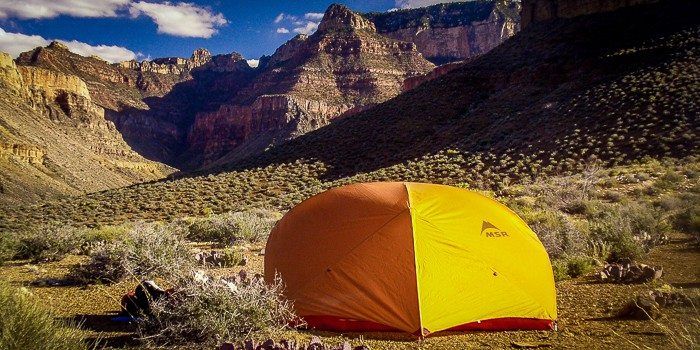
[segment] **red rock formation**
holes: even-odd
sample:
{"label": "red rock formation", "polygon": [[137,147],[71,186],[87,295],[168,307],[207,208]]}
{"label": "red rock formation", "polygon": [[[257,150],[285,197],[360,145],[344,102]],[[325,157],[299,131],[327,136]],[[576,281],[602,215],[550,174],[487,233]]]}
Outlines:
{"label": "red rock formation", "polygon": [[325,125],[336,118],[399,95],[404,79],[429,72],[434,66],[422,57],[413,43],[397,41],[378,34],[372,22],[342,5],[331,5],[326,12],[317,32],[310,36],[297,36],[278,49],[258,76],[235,96],[230,102],[213,112],[198,114],[188,137],[189,150],[185,153],[186,157],[203,153],[205,163],[231,152],[243,155],[262,150],[270,144],[284,141]]}

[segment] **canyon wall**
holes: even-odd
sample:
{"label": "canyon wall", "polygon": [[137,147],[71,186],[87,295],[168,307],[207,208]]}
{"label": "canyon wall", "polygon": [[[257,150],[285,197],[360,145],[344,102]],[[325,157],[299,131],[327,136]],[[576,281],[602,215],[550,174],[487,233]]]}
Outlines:
{"label": "canyon wall", "polygon": [[51,198],[58,195],[84,193],[128,185],[139,182],[160,179],[174,170],[162,164],[145,159],[128,146],[113,123],[105,119],[105,110],[93,100],[87,83],[78,76],[54,70],[31,66],[17,66],[7,54],[0,54],[0,147],[0,186],[6,191],[0,198],[0,203],[24,203],[43,198]]}
{"label": "canyon wall", "polygon": [[[19,65],[42,68],[78,77],[84,82],[94,105],[105,110],[105,119],[112,122],[132,149],[151,159],[156,159],[186,170],[201,167],[225,156],[231,158],[248,155],[328,124],[335,118],[344,117],[391,99],[407,89],[445,73],[451,65],[439,67],[433,72],[436,63],[460,61],[484,54],[519,30],[519,0],[497,0],[442,4],[422,8],[381,13],[359,14],[341,5],[330,5],[314,34],[296,36],[280,47],[272,56],[261,59],[258,69],[251,68],[240,54],[213,55],[204,49],[195,50],[189,58],[171,57],[111,64],[96,58],[80,56],[70,52],[64,44],[56,43],[21,54],[17,61]],[[74,109],[90,109],[81,93],[65,93],[59,98],[47,97],[52,105],[61,107],[63,113],[49,113],[49,119],[69,116]]]}
{"label": "canyon wall", "polygon": [[371,13],[364,15],[374,22],[380,34],[398,40],[415,43],[419,52],[428,59],[437,64],[463,60],[486,53],[496,46],[516,33],[519,29],[519,17],[520,5],[519,1],[503,0],[488,2],[471,2],[442,4],[424,8],[397,11],[385,13]]}
{"label": "canyon wall", "polygon": [[421,55],[414,43],[394,40],[378,33],[373,22],[341,5],[331,5],[326,12],[317,30],[312,36],[297,36],[278,49],[254,79],[228,102],[215,111],[198,113],[188,137],[188,148],[183,157],[190,159],[196,155],[203,155],[200,165],[205,165],[221,157],[234,158],[261,151],[272,144],[280,143],[328,124],[334,119],[385,101],[399,94],[405,79],[424,74],[432,70],[434,66]]}

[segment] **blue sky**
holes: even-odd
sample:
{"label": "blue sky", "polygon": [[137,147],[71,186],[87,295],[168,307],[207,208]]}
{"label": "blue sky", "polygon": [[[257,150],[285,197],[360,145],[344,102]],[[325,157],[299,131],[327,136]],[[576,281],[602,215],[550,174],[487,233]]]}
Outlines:
{"label": "blue sky", "polygon": [[132,58],[141,59],[171,56],[188,57],[195,48],[205,47],[215,54],[238,52],[250,59],[273,53],[275,49],[298,33],[312,33],[326,8],[333,2],[341,2],[357,12],[386,11],[393,8],[416,7],[451,1],[429,0],[354,0],[334,1],[318,0],[294,1],[217,0],[213,1],[191,0],[185,2],[156,0],[0,0],[0,51],[8,52],[14,56],[21,52],[57,39],[63,41],[75,52],[86,55],[96,54],[109,61],[118,61]]}

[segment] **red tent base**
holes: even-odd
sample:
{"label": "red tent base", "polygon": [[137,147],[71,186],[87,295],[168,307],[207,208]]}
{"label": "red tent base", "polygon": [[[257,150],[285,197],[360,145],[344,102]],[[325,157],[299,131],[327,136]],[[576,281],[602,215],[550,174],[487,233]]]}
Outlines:
{"label": "red tent base", "polygon": [[[497,331],[520,330],[554,330],[554,320],[526,318],[498,318],[469,323],[453,327],[444,331],[466,332],[471,331]],[[303,319],[306,323],[308,328],[313,329],[340,332],[402,332],[404,331],[392,327],[370,321],[358,320],[333,316],[304,316]],[[422,335],[425,336],[432,333],[428,330],[424,330]],[[420,331],[416,331],[414,334],[420,336]]]}

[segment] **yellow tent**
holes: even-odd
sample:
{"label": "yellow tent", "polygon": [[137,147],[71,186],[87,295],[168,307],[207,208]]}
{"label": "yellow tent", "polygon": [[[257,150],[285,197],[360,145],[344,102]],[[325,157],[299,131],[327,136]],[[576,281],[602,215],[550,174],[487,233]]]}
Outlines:
{"label": "yellow tent", "polygon": [[478,330],[551,329],[557,316],[555,287],[549,258],[537,236],[516,214],[495,200],[467,190],[441,185],[417,183],[364,183],[335,188],[311,197],[290,210],[273,229],[266,247],[265,278],[271,283],[277,273],[286,285],[285,294],[294,304],[297,313],[312,328],[345,331],[399,330],[423,336],[441,330]]}

